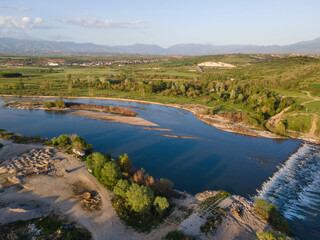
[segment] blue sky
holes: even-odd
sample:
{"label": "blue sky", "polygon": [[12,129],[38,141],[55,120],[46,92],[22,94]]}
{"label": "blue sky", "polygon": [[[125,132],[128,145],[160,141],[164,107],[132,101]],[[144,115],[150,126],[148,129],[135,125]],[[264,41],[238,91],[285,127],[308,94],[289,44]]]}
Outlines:
{"label": "blue sky", "polygon": [[288,44],[306,40],[310,40],[320,37],[320,0],[267,0],[200,0],[196,1],[182,0],[161,1],[151,0],[85,0],[0,0],[0,37],[30,38],[61,41],[88,42],[107,45],[127,45],[138,43],[155,44],[166,47],[181,43],[203,43],[219,45],[235,44],[280,45]]}

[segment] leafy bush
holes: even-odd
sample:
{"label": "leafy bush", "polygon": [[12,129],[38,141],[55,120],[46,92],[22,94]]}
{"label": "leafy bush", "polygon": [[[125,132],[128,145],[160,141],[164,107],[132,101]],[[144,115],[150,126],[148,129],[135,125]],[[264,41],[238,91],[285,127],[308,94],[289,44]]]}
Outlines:
{"label": "leafy bush", "polygon": [[122,171],[127,172],[129,172],[131,170],[132,166],[132,162],[130,158],[127,154],[123,154],[125,155],[120,155],[118,160],[119,162],[120,168],[121,166]]}
{"label": "leafy bush", "polygon": [[40,135],[34,136],[25,136],[15,133],[10,132],[2,129],[0,129],[0,138],[4,139],[11,140],[16,143],[20,144],[37,143],[43,143],[46,141],[39,136]]}
{"label": "leafy bush", "polygon": [[129,206],[127,201],[118,195],[115,195],[112,199],[112,204],[117,214],[122,221],[124,221],[126,225],[131,227],[138,231],[139,232],[150,232],[151,229],[155,227],[160,223],[162,222],[162,218],[157,217],[153,214],[149,212],[141,213],[136,212],[132,210],[131,206]]}
{"label": "leafy bush", "polygon": [[156,207],[156,211],[160,214],[158,215],[162,215],[165,210],[170,206],[166,198],[164,197],[157,196],[155,199],[155,200],[153,204]]}
{"label": "leafy bush", "polygon": [[185,234],[181,231],[177,230],[170,232],[166,235],[165,240],[193,240],[196,239],[192,236]]}
{"label": "leafy bush", "polygon": [[4,147],[3,146],[2,142],[1,144],[0,142],[0,148]]}
{"label": "leafy bush", "polygon": [[71,136],[72,148],[79,150],[83,150],[85,151],[92,148],[92,145],[88,144],[82,137],[75,135],[76,136]]}
{"label": "leafy bush", "polygon": [[126,194],[128,203],[134,211],[140,213],[144,213],[149,212],[150,209],[154,198],[154,194],[152,190],[148,187],[142,186],[140,186],[134,182],[129,189]]}
{"label": "leafy bush", "polygon": [[280,231],[289,235],[292,235],[292,232],[287,222],[280,214],[277,207],[275,205],[268,202],[262,199],[256,199],[255,201],[254,208],[255,212],[261,217],[269,222],[273,227],[279,231]]}
{"label": "leafy bush", "polygon": [[122,179],[120,180],[119,180],[114,188],[114,192],[120,196],[125,199],[127,195],[126,194],[130,186],[127,180],[123,179]]}
{"label": "leafy bush", "polygon": [[50,108],[54,107],[59,108],[65,108],[66,106],[65,102],[62,100],[55,100],[54,102],[48,101],[43,103],[43,106],[50,109]]}
{"label": "leafy bush", "polygon": [[65,106],[66,106],[64,101],[62,100],[55,100],[54,103],[55,107],[60,108],[65,108]]}
{"label": "leafy bush", "polygon": [[210,220],[206,221],[206,223],[200,227],[200,231],[204,233],[209,233],[214,229],[215,229],[214,225],[214,221],[213,220]]}
{"label": "leafy bush", "polygon": [[65,147],[71,144],[71,139],[69,135],[63,134],[59,136],[57,140],[58,145],[61,147]]}
{"label": "leafy bush", "polygon": [[160,178],[160,179],[156,186],[156,190],[158,191],[160,195],[165,196],[170,196],[171,193],[174,186],[173,182],[171,180],[163,178]]}
{"label": "leafy bush", "polygon": [[55,106],[53,102],[47,101],[49,102],[44,102],[43,105],[45,108],[49,108],[49,109]]}
{"label": "leafy bush", "polygon": [[276,231],[267,231],[265,232],[259,231],[255,234],[257,235],[257,240],[290,240],[291,238],[287,236],[286,235]]}

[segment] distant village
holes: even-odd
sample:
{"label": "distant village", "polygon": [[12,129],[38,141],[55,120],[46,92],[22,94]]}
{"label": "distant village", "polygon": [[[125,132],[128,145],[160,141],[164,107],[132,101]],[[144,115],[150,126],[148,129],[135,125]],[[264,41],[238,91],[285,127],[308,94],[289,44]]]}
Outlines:
{"label": "distant village", "polygon": [[[102,66],[110,66],[116,64],[119,66],[122,66],[132,64],[152,63],[164,61],[168,61],[171,59],[167,58],[164,58],[160,59],[143,59],[123,60],[112,60],[102,61],[82,62],[66,62],[62,60],[58,61],[43,61],[37,65],[40,65],[53,67],[60,66],[81,66],[85,67]],[[17,66],[32,65],[35,63],[27,62],[15,62],[11,61],[3,64],[3,65],[8,66]]]}

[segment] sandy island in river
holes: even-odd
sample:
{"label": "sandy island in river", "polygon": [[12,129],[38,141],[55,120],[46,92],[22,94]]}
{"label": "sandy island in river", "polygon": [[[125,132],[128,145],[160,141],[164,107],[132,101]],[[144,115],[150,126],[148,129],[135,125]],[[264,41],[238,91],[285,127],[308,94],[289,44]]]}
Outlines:
{"label": "sandy island in river", "polygon": [[84,117],[91,118],[113,122],[117,122],[126,124],[144,126],[151,126],[153,127],[160,126],[156,124],[146,120],[139,117],[130,117],[126,116],[116,115],[105,113],[95,112],[84,110],[76,110],[78,111],[71,112],[68,114],[75,115],[79,115]]}
{"label": "sandy island in river", "polygon": [[177,138],[192,139],[199,139],[196,137],[185,136],[181,136],[166,134],[164,134],[162,135],[166,137]]}
{"label": "sandy island in river", "polygon": [[173,131],[171,129],[159,128],[154,128],[146,127],[142,127],[143,129],[150,130],[163,131]]}

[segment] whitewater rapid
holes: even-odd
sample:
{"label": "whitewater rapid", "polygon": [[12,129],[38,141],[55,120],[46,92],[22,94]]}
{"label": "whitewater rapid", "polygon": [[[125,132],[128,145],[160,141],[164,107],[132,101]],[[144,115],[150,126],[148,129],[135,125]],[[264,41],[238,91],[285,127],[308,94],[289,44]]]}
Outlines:
{"label": "whitewater rapid", "polygon": [[278,171],[263,184],[261,189],[257,191],[257,195],[256,197],[264,199],[275,204],[283,215],[286,218],[293,221],[317,221],[320,217],[320,146],[312,143],[304,142],[296,152],[289,157],[285,163],[278,167]]}

